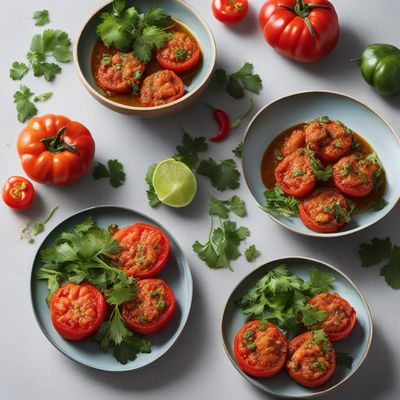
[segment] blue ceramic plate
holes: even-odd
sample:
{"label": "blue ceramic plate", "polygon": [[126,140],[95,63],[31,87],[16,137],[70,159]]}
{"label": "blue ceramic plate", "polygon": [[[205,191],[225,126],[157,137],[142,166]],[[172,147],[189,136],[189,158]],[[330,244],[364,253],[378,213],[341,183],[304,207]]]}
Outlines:
{"label": "blue ceramic plate", "polygon": [[[272,260],[252,272],[239,283],[230,295],[225,307],[222,320],[222,337],[225,350],[232,364],[245,379],[262,390],[272,395],[284,398],[291,398],[300,399],[317,397],[333,390],[350,378],[362,364],[366,357],[370,347],[373,333],[372,319],[366,301],[358,289],[346,275],[331,265],[312,259],[297,257]],[[291,272],[307,280],[309,270],[313,265],[320,270],[331,274],[336,278],[333,283],[334,291],[347,300],[355,308],[357,315],[357,321],[355,327],[348,337],[341,341],[333,343],[336,351],[347,353],[353,357],[353,364],[351,370],[337,364],[335,372],[329,381],[320,387],[313,389],[303,387],[291,379],[283,369],[276,377],[262,379],[254,378],[242,372],[235,360],[233,347],[234,337],[237,332],[245,323],[245,318],[241,310],[235,305],[235,301],[243,296],[247,291],[253,287],[257,281],[269,271],[280,264],[285,264]]]}
{"label": "blue ceramic plate", "polygon": [[273,139],[286,129],[297,124],[325,115],[341,121],[367,141],[377,153],[385,169],[387,182],[384,198],[389,204],[380,211],[364,211],[354,216],[351,223],[345,225],[338,233],[318,233],[309,229],[296,217],[291,218],[268,214],[272,219],[288,229],[304,235],[324,237],[334,237],[353,233],[373,224],[383,218],[395,205],[400,197],[400,170],[398,162],[400,158],[400,140],[388,123],[372,110],[355,99],[340,93],[316,91],[295,94],[279,99],[267,105],[258,112],[249,124],[244,137],[244,145],[242,158],[244,177],[251,192],[261,206],[264,202],[264,193],[266,189],[261,179],[261,163],[264,152]]}
{"label": "blue ceramic plate", "polygon": [[[184,327],[189,314],[192,298],[192,279],[188,262],[180,246],[169,232],[159,224],[146,216],[130,209],[111,206],[101,206],[84,210],[70,217],[58,225],[46,238],[40,247],[34,260],[31,277],[31,296],[34,313],[38,324],[49,341],[60,351],[69,358],[89,367],[106,371],[129,371],[141,368],[156,360],[169,350],[178,338]],[[159,227],[166,233],[170,240],[170,257],[166,266],[158,276],[167,282],[174,291],[177,302],[177,309],[173,319],[163,331],[150,337],[152,344],[152,351],[148,354],[138,354],[136,360],[129,362],[125,365],[120,364],[113,356],[111,352],[103,353],[97,344],[89,338],[78,342],[73,342],[63,339],[54,329],[50,318],[49,309],[45,300],[48,293],[47,282],[35,278],[36,273],[41,266],[39,253],[42,248],[52,246],[62,232],[72,230],[75,225],[91,215],[101,227],[107,227],[111,224],[117,224],[122,227],[139,222],[145,222]]]}
{"label": "blue ceramic plate", "polygon": [[145,117],[157,117],[180,111],[194,102],[200,95],[210,80],[215,66],[216,56],[216,49],[214,36],[203,17],[189,4],[183,0],[127,0],[127,6],[134,6],[142,13],[153,7],[161,7],[169,15],[182,24],[194,35],[202,50],[202,63],[189,86],[185,86],[186,94],[181,98],[165,105],[150,107],[134,107],[115,102],[104,96],[102,91],[94,81],[91,70],[91,54],[98,37],[96,33],[96,27],[99,23],[101,13],[112,10],[111,3],[109,2],[96,11],[88,18],[75,41],[74,50],[74,61],[78,75],[85,87],[94,98],[113,110]]}

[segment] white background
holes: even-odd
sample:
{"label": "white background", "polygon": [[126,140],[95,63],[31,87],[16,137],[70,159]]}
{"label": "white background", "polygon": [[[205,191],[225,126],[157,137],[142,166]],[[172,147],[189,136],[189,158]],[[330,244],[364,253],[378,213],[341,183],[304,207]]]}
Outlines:
{"label": "white background", "polygon": [[[242,258],[234,263],[234,272],[207,269],[190,248],[195,239],[203,240],[208,235],[209,219],[207,214],[209,185],[206,179],[199,178],[199,192],[194,202],[185,209],[175,210],[164,206],[152,210],[147,204],[144,178],[147,166],[171,155],[180,141],[182,126],[193,136],[212,136],[218,128],[203,101],[222,106],[233,116],[246,107],[247,100],[236,101],[212,84],[197,104],[179,115],[161,120],[140,120],[110,111],[92,99],[81,84],[72,63],[62,65],[62,72],[51,84],[30,74],[21,81],[37,93],[54,90],[53,99],[38,105],[39,113],[60,113],[85,124],[93,134],[97,144],[96,160],[104,162],[112,157],[123,161],[127,174],[126,184],[118,189],[111,188],[106,181],[94,181],[89,174],[74,185],[67,187],[36,186],[38,197],[31,209],[17,214],[0,203],[1,268],[0,291],[0,400],[52,398],[63,399],[264,399],[269,397],[245,381],[231,365],[223,350],[220,333],[220,322],[225,301],[237,282],[258,265],[275,258],[300,255],[317,258],[337,266],[354,280],[366,297],[374,319],[375,333],[369,357],[356,375],[326,399],[365,399],[394,400],[400,397],[399,292],[392,290],[379,275],[379,268],[361,269],[357,253],[359,243],[378,237],[390,236],[393,242],[400,243],[398,224],[400,213],[398,205],[383,221],[353,236],[330,240],[307,238],[291,233],[278,226],[259,210],[243,182],[237,194],[246,200],[249,217],[240,221],[249,227],[252,235],[247,244],[255,243],[263,254],[255,263],[249,264]],[[33,257],[44,235],[33,245],[19,239],[19,231],[25,221],[43,218],[49,209],[57,203],[61,206],[46,228],[47,232],[66,217],[85,207],[103,204],[128,206],[157,219],[171,231],[182,246],[190,262],[194,281],[194,295],[191,313],[186,328],[174,348],[154,364],[138,372],[114,374],[95,371],[73,362],[57,351],[45,338],[35,321],[30,300],[30,273]],[[358,56],[367,45],[374,42],[390,43],[400,47],[399,15],[400,3],[395,0],[365,1],[335,0],[341,27],[341,37],[335,50],[323,61],[309,65],[302,65],[283,58],[265,43],[258,26],[257,16],[263,0],[250,0],[250,12],[246,21],[236,27],[225,27],[213,18],[210,7],[211,0],[190,0],[211,26],[216,38],[218,50],[217,65],[231,71],[236,70],[243,61],[252,61],[265,86],[260,95],[256,96],[254,112],[269,101],[296,91],[319,89],[337,90],[360,99],[379,113],[399,132],[400,128],[399,110],[400,98],[382,98],[363,82],[356,65],[348,60]],[[2,21],[0,28],[0,81],[1,85],[0,182],[12,175],[23,174],[15,148],[16,137],[23,125],[18,123],[12,97],[20,85],[7,77],[12,61],[23,61],[33,35],[48,27],[63,29],[74,39],[87,16],[104,1],[52,0],[40,1],[2,0]],[[220,159],[233,157],[231,151],[241,139],[246,123],[225,141],[211,146],[208,155]],[[50,10],[51,24],[43,28],[34,27],[33,12],[44,8]]]}

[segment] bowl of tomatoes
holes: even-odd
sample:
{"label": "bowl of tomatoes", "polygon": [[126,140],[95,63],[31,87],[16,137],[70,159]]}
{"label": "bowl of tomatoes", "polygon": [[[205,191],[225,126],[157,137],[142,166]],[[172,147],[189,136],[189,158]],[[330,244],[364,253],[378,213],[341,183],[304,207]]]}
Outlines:
{"label": "bowl of tomatoes", "polygon": [[400,172],[394,161],[400,157],[400,142],[398,136],[386,121],[368,107],[352,97],[339,93],[323,91],[301,92],[281,98],[263,107],[250,123],[245,133],[242,160],[245,180],[251,192],[261,208],[277,223],[295,232],[310,236],[329,237],[347,235],[367,227],[382,219],[395,205],[400,197],[400,188],[398,184]]}
{"label": "bowl of tomatoes", "polygon": [[159,0],[150,0],[145,2],[135,1],[114,0],[94,12],[84,24],[75,42],[74,51],[74,62],[78,75],[84,86],[95,99],[105,106],[115,111],[142,117],[161,117],[178,112],[191,105],[201,94],[207,86],[212,76],[216,59],[216,49],[214,37],[205,20],[188,3],[178,0],[165,1]]}

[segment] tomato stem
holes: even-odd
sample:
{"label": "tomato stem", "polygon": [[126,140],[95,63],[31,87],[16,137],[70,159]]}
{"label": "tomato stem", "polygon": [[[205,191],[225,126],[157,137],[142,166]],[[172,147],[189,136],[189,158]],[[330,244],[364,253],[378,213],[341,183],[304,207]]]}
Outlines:
{"label": "tomato stem", "polygon": [[71,145],[66,143],[62,140],[62,136],[68,127],[64,126],[57,132],[56,136],[42,138],[40,141],[46,146],[47,150],[51,152],[52,153],[59,153],[65,151],[69,151],[73,153],[79,154],[78,149],[77,151],[75,145]]}

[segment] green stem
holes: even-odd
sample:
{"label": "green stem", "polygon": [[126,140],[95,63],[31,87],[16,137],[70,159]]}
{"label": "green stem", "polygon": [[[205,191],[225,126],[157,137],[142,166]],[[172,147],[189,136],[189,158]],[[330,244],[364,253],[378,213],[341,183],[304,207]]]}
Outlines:
{"label": "green stem", "polygon": [[76,149],[75,145],[71,145],[66,143],[62,140],[62,136],[68,127],[64,126],[57,132],[56,136],[42,138],[40,141],[46,146],[47,150],[51,152],[52,153],[59,153],[65,151],[69,151],[73,153],[77,153],[79,156],[79,152]]}
{"label": "green stem", "polygon": [[241,124],[242,120],[246,118],[249,115],[253,108],[253,100],[254,99],[250,98],[250,102],[248,108],[234,120],[231,124],[231,128],[236,128]]}

